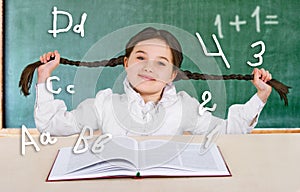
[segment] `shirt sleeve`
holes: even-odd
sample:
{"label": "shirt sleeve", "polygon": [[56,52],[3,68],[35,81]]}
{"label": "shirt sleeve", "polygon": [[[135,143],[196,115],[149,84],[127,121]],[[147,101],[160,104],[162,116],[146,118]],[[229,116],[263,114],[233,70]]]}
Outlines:
{"label": "shirt sleeve", "polygon": [[94,104],[94,99],[87,99],[79,104],[77,108],[71,111],[67,111],[67,108],[63,100],[54,99],[53,94],[48,91],[45,83],[41,83],[36,85],[36,100],[34,110],[34,116],[35,122],[37,129],[41,132],[48,132],[52,135],[61,136],[72,135],[80,132],[84,126],[88,126],[93,129],[98,129],[98,121],[96,112]]}
{"label": "shirt sleeve", "polygon": [[252,96],[250,100],[244,104],[237,104],[233,105],[229,108],[227,122],[228,124],[226,128],[225,133],[230,134],[240,133],[244,134],[246,133],[250,133],[252,130],[256,125],[258,121],[257,121],[262,110],[265,104],[263,103],[256,93],[254,96]]}
{"label": "shirt sleeve", "polygon": [[191,126],[186,127],[184,131],[188,131],[194,134],[204,134],[210,132],[216,128],[221,131],[219,133],[228,134],[243,134],[250,133],[252,129],[256,126],[258,117],[264,106],[264,104],[256,94],[251,97],[249,101],[244,104],[235,104],[229,107],[228,116],[226,120],[213,116],[211,112],[205,111],[201,116],[199,112],[200,103],[194,99],[190,98],[185,98],[186,101],[189,100],[188,103],[193,103],[189,105],[193,109],[188,109],[193,111],[197,111],[197,119],[195,123],[195,126],[191,127]]}

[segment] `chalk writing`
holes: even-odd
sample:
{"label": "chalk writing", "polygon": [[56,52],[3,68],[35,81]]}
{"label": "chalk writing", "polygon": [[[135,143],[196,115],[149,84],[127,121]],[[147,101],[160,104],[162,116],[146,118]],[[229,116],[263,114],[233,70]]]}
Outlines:
{"label": "chalk writing", "polygon": [[[21,154],[24,155],[25,155],[25,147],[31,145],[35,148],[35,151],[40,151],[40,148],[34,140],[33,138],[27,129],[25,125],[22,125],[21,134]],[[40,135],[40,143],[43,145],[53,144],[57,142],[57,139],[55,138],[51,138],[50,133],[46,132],[45,132]],[[27,137],[27,142],[26,139],[26,135]]]}
{"label": "chalk writing", "polygon": [[257,58],[258,60],[258,62],[254,63],[252,63],[248,61],[247,62],[248,65],[254,67],[261,65],[263,63],[263,59],[262,55],[264,54],[265,50],[265,45],[263,41],[260,41],[256,42],[252,44],[251,45],[252,49],[253,48],[259,45],[261,46],[261,51],[259,53],[255,54],[254,53],[254,58]]}
{"label": "chalk writing", "polygon": [[230,68],[230,64],[228,62],[220,45],[217,39],[215,34],[212,34],[213,39],[216,45],[219,52],[217,53],[208,53],[208,52],[203,40],[202,39],[199,33],[197,32],[196,31],[196,35],[200,43],[204,53],[207,56],[211,56],[213,57],[218,56],[222,57],[223,60],[227,68]]}
{"label": "chalk writing", "polygon": [[258,5],[252,14],[251,17],[255,18],[256,22],[256,31],[259,32],[261,31],[260,26],[260,8]]}
{"label": "chalk writing", "polygon": [[[73,153],[78,154],[86,152],[89,148],[88,140],[93,138],[93,129],[87,126],[84,126],[78,138],[74,147],[73,148]],[[25,147],[28,146],[32,145],[37,152],[40,151],[40,148],[31,135],[27,129],[25,125],[22,125],[21,134],[21,153],[24,157],[26,150],[25,152]],[[112,135],[108,133],[105,134],[101,135],[100,135],[93,144],[91,150],[94,153],[99,153],[103,151],[105,144],[112,140]],[[46,145],[50,144],[51,145],[56,143],[58,139],[57,138],[53,138],[51,137],[49,132],[44,132],[40,135],[39,140],[42,145]],[[87,132],[88,130],[88,136],[87,134],[86,136]]]}
{"label": "chalk writing", "polygon": [[217,30],[218,32],[219,38],[222,38],[220,39],[224,38],[224,36],[222,32],[222,28],[221,17],[219,14],[216,16],[216,19],[214,25],[217,26]]}
{"label": "chalk writing", "polygon": [[74,86],[75,87],[74,85],[69,85],[66,87],[66,91],[71,94],[75,94]]}
{"label": "chalk writing", "polygon": [[[261,31],[260,26],[261,25],[260,18],[260,8],[258,5],[252,14],[251,17],[255,18],[256,22],[256,31],[259,33]],[[266,16],[267,21],[266,19],[264,22],[265,25],[275,25],[279,24],[279,22],[273,19],[277,19],[279,17],[276,15],[266,15]]]}
{"label": "chalk writing", "polygon": [[[53,37],[57,37],[57,35],[58,33],[67,32],[70,30],[73,24],[73,18],[71,14],[65,11],[59,11],[58,12],[57,7],[53,7],[53,12],[52,10],[53,17],[53,21],[52,30],[48,30],[48,34],[49,33],[53,34]],[[81,22],[73,27],[73,31],[76,33],[80,34],[81,37],[84,37],[84,26],[87,16],[86,12],[85,14],[84,12],[81,17]],[[68,17],[68,24],[65,28],[59,29],[57,29],[57,16],[59,15],[64,15]]]}
{"label": "chalk writing", "polygon": [[235,21],[231,21],[230,20],[229,25],[234,26],[235,26],[236,31],[239,32],[240,32],[240,26],[243,25],[247,24],[248,23],[244,20],[241,21],[238,14],[237,16],[236,14],[235,19]]}
{"label": "chalk writing", "polygon": [[210,131],[206,133],[200,146],[200,150],[199,151],[200,155],[205,154],[210,148],[220,134],[222,130],[222,126],[220,125],[218,125],[215,127]]}
{"label": "chalk writing", "polygon": [[[255,24],[256,32],[259,33],[261,32],[261,13],[260,6],[256,6],[250,17],[255,19]],[[238,32],[242,31],[241,30],[241,26],[246,25],[248,24],[247,20],[244,20],[240,18],[240,15],[235,15],[234,20],[230,21],[229,22],[229,26],[231,26],[235,27],[235,31]],[[217,27],[218,37],[222,39],[224,38],[224,35],[222,31],[222,18],[221,14],[217,14],[215,20],[214,25]],[[274,14],[269,14],[271,15],[266,15],[263,24],[266,25],[279,25],[278,16]]]}
{"label": "chalk writing", "polygon": [[212,97],[210,92],[209,91],[205,91],[202,95],[202,100],[204,101],[200,104],[199,109],[199,114],[202,116],[203,115],[205,111],[215,111],[215,110],[217,106],[218,105],[214,103],[213,105],[214,106],[210,108],[208,107],[203,107],[209,102],[210,102]]}
{"label": "chalk writing", "polygon": [[[88,149],[88,144],[87,139],[89,139],[93,138],[93,131],[90,127],[86,126],[84,126],[79,136],[73,149],[73,152],[76,154],[78,154],[86,152]],[[88,130],[89,131],[88,135],[86,135],[86,131]],[[78,149],[81,147],[83,146],[83,148],[82,149]]]}
{"label": "chalk writing", "polygon": [[40,143],[44,145],[51,144],[55,144],[57,142],[57,138],[51,138],[50,133],[48,132],[43,132],[40,136]]}
{"label": "chalk writing", "polygon": [[[93,129],[87,126],[84,126],[79,136],[73,149],[73,152],[76,154],[84,153],[85,152],[89,149],[89,145],[87,141],[88,140],[93,138]],[[112,135],[108,133],[105,134],[101,135],[96,139],[96,140],[93,145],[91,150],[92,150],[93,153],[98,153],[102,152],[104,148],[104,144],[108,143],[112,139]],[[88,130],[88,135],[86,135],[86,131]],[[79,149],[80,148],[82,149]]]}
{"label": "chalk writing", "polygon": [[[63,90],[60,88],[56,89],[58,90],[53,90],[52,85],[52,83],[51,83],[53,80],[60,81],[60,78],[56,76],[50,76],[52,77],[48,77],[46,81],[46,89],[50,92],[54,94],[61,94],[59,93]],[[74,94],[75,93],[74,86],[75,85],[67,85],[66,87],[66,91],[71,94]]]}
{"label": "chalk writing", "polygon": [[264,21],[264,24],[267,25],[275,25],[279,24],[279,22],[275,20],[275,21],[272,19],[276,19],[279,17],[276,15],[267,15],[266,18],[271,20]]}
{"label": "chalk writing", "polygon": [[108,143],[112,138],[112,135],[110,134],[106,134],[99,136],[95,142],[92,147],[92,152],[94,153],[98,153],[102,152],[104,148],[104,144]]}

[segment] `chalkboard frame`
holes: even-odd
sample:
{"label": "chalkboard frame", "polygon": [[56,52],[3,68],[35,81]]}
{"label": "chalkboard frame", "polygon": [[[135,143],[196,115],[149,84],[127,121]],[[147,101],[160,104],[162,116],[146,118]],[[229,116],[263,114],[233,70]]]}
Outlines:
{"label": "chalkboard frame", "polygon": [[1,99],[0,120],[0,131],[3,128],[4,122],[3,123],[4,117],[4,99],[3,95],[4,95],[3,89],[3,85],[4,73],[3,74],[4,59],[3,55],[4,51],[3,43],[4,35],[3,33],[4,23],[3,24],[4,18],[3,20],[4,16],[3,5],[3,0],[0,0],[0,10],[1,14],[0,25],[1,25],[0,32],[0,47],[1,45],[0,58],[1,58],[0,61],[1,62],[0,67],[0,94]]}

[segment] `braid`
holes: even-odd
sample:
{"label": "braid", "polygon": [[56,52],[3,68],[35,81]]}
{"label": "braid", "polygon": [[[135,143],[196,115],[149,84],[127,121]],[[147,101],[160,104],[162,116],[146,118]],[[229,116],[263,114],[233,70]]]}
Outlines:
{"label": "braid", "polygon": [[123,64],[124,58],[123,54],[122,56],[116,57],[118,58],[113,58],[109,60],[105,60],[99,61],[89,62],[73,61],[63,58],[60,59],[60,63],[63,64],[77,66],[94,67],[115,67],[115,66]]}
{"label": "braid", "polygon": [[[124,59],[124,55],[123,55],[116,58],[113,58],[109,60],[98,61],[92,62],[88,62],[74,61],[63,58],[60,58],[60,63],[62,64],[76,66],[95,67],[106,67],[104,66],[113,67],[123,64]],[[21,75],[19,83],[19,87],[21,88],[21,92],[26,96],[30,95],[29,90],[31,86],[34,73],[35,69],[44,64],[39,61],[37,61],[25,67]],[[55,58],[51,58],[52,61]]]}
{"label": "braid", "polygon": [[[243,75],[239,74],[223,75],[211,75],[205,74],[193,73],[189,71],[185,70],[186,71],[179,71],[179,72],[175,80],[187,80],[191,79],[196,80],[246,80],[246,81],[255,79],[254,78],[254,75]],[[289,89],[290,87],[280,82],[275,79],[270,79],[272,80],[265,82],[272,87],[277,91],[280,96],[281,100],[283,99],[286,106],[288,105],[287,93],[288,94],[289,93]]]}
{"label": "braid", "polygon": [[[191,80],[189,79],[198,80],[253,80],[255,75],[242,75],[238,74],[224,75],[213,75],[194,73],[186,70],[184,71],[178,71],[178,74],[175,80]],[[98,61],[92,62],[88,62],[74,61],[63,58],[60,59],[60,63],[63,64],[76,66],[95,67],[114,67],[123,64],[124,59],[124,55],[108,60]],[[21,75],[19,83],[19,87],[21,87],[21,91],[26,97],[30,94],[29,92],[32,82],[33,75],[36,68],[44,64],[39,61],[28,65],[23,71]],[[287,96],[291,87],[287,86],[280,82],[274,79],[272,79],[266,83],[271,86],[279,93],[281,100],[284,100],[285,105],[288,105],[288,101]]]}
{"label": "braid", "polygon": [[253,75],[242,75],[238,74],[224,75],[211,75],[205,74],[193,73],[189,71],[185,70],[186,71],[182,71],[177,79],[178,81],[179,79],[186,80],[192,79],[195,80],[234,80],[232,79],[241,80],[253,80]]}

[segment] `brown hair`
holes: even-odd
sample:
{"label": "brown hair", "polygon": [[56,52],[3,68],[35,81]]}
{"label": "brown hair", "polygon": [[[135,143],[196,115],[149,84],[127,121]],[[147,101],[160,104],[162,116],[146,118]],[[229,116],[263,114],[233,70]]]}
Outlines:
{"label": "brown hair", "polygon": [[[135,45],[140,42],[145,40],[154,39],[159,39],[165,41],[170,48],[172,54],[174,67],[178,68],[178,73],[175,80],[187,80],[191,79],[198,80],[228,80],[232,79],[243,80],[253,80],[253,75],[213,75],[194,73],[186,70],[182,72],[180,69],[183,58],[181,45],[176,38],[169,32],[165,30],[158,30],[152,27],[148,27],[138,33],[130,39],[126,45],[125,54],[118,57],[107,60],[91,62],[74,61],[63,58],[60,59],[60,63],[63,64],[78,66],[95,67],[106,67],[104,66],[114,67],[118,65],[122,65],[124,61],[124,57],[129,57]],[[21,88],[21,92],[26,96],[30,94],[29,92],[32,82],[33,75],[36,68],[44,64],[39,61],[35,62],[26,66],[21,75],[19,83],[19,87]],[[275,89],[279,94],[281,99],[285,99],[284,100],[285,105],[288,105],[288,101],[287,96],[290,87],[274,79],[272,79],[266,83]]]}

